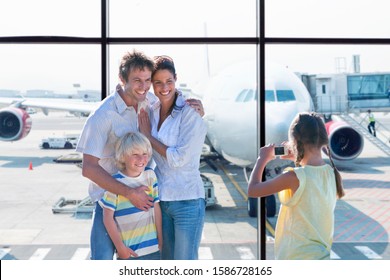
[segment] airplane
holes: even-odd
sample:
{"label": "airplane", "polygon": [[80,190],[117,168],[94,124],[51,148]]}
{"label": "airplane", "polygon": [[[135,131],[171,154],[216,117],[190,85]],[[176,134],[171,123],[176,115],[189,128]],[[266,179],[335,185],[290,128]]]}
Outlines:
{"label": "airplane", "polygon": [[15,98],[9,97],[0,97],[0,104],[6,105],[6,107],[0,109],[0,141],[17,141],[22,139],[28,135],[32,127],[32,121],[30,116],[27,111],[27,108],[38,108],[42,110],[46,116],[50,110],[68,111],[76,115],[87,115],[95,110],[98,106],[98,102],[83,102],[82,100],[62,99],[57,98],[53,99],[43,98],[27,98],[19,97]]}
{"label": "airplane", "polygon": [[[247,169],[252,168],[258,155],[256,140],[257,138],[256,121],[257,99],[255,61],[250,62],[241,62],[225,68],[216,75],[210,78],[202,94],[195,92],[202,100],[205,111],[204,118],[208,125],[207,142],[217,153],[229,162],[243,168],[244,174],[247,179]],[[279,144],[288,139],[288,128],[292,120],[298,112],[313,111],[313,103],[308,91],[298,76],[285,67],[272,63],[266,63],[265,113],[266,123],[266,142]],[[89,114],[98,106],[98,102],[77,102],[50,100],[0,98],[0,104],[6,104],[10,105],[0,110],[0,141],[17,141],[27,136],[31,129],[31,119],[25,109],[27,107],[41,108],[46,114],[49,109],[63,110],[81,113]],[[364,141],[362,135],[345,123],[337,121],[328,121],[326,125],[330,142],[330,150],[334,158],[340,160],[351,160],[359,156],[363,148]],[[269,174],[281,172],[286,162],[276,158],[268,169]],[[274,195],[267,198],[267,216],[275,215],[276,208]],[[256,217],[257,209],[257,199],[248,198],[248,214]]]}

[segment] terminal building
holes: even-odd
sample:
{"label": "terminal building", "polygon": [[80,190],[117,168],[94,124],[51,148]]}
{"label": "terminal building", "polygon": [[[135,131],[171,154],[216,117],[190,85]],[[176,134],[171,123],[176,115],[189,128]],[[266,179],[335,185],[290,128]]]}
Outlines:
{"label": "terminal building", "polygon": [[376,137],[370,134],[367,129],[369,120],[368,119],[367,110],[384,114],[390,113],[390,72],[382,72],[360,73],[359,67],[354,66],[354,73],[338,73],[334,74],[300,75],[301,79],[306,86],[312,98],[315,111],[323,114],[326,119],[331,119],[331,116],[336,116],[371,142],[383,151],[386,155],[390,156],[390,128],[385,123],[379,122],[376,118]]}
{"label": "terminal building", "polygon": [[390,111],[390,72],[360,73],[359,61],[358,56],[354,58],[354,73],[321,74],[313,75],[300,75],[302,80],[308,89],[313,100],[315,111],[323,113],[337,114],[349,112],[362,112],[368,109],[375,111],[386,112]]}

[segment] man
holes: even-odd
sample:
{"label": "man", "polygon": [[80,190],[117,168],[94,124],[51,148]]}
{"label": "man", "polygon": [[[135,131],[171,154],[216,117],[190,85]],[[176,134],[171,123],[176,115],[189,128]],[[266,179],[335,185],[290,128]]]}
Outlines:
{"label": "man", "polygon": [[371,110],[366,111],[368,112],[369,123],[368,126],[368,130],[371,135],[372,133],[374,137],[376,137],[375,120],[373,113],[371,113]]}
{"label": "man", "polygon": [[[82,175],[91,180],[89,191],[91,199],[96,202],[102,198],[104,190],[127,197],[135,207],[147,211],[153,204],[153,199],[146,194],[148,186],[142,186],[132,189],[110,176],[117,171],[114,159],[114,151],[115,142],[126,133],[138,130],[138,119],[137,114],[141,106],[150,109],[145,104],[152,104],[158,99],[149,91],[151,84],[151,75],[154,65],[153,61],[141,52],[135,51],[124,54],[119,67],[119,76],[123,90],[105,98],[97,110],[89,116],[84,126],[76,151],[83,153],[83,162]],[[91,232],[91,259],[95,260],[108,259],[113,259],[115,247],[106,231],[103,221],[102,209],[99,204],[95,203],[95,211],[93,217],[93,224]]]}

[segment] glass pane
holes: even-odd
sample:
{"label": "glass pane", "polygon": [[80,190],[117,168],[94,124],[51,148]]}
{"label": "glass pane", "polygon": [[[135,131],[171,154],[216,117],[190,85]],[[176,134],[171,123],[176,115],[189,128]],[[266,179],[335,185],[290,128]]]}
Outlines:
{"label": "glass pane", "polygon": [[27,97],[44,97],[44,95],[51,97],[58,95],[65,97],[75,97],[78,91],[88,90],[91,91],[101,91],[101,85],[100,46],[93,45],[17,45],[0,45],[0,76],[8,78],[0,80],[0,89],[5,90],[14,90]]}
{"label": "glass pane", "polygon": [[101,30],[100,24],[101,20],[101,11],[100,6],[101,2],[96,0],[87,0],[83,1],[73,0],[58,0],[54,1],[48,0],[8,0],[0,2],[0,36],[69,36],[92,37],[100,36]]}
{"label": "glass pane", "polygon": [[[294,74],[297,78],[296,82],[305,85],[305,99],[311,99],[313,103],[313,110],[323,115],[328,131],[331,152],[336,166],[341,173],[346,195],[336,202],[334,236],[334,241],[331,254],[331,259],[360,259],[385,258],[389,239],[389,228],[386,221],[386,210],[379,210],[388,208],[388,201],[382,198],[390,196],[390,170],[386,161],[390,152],[390,119],[388,113],[390,107],[389,92],[389,82],[390,68],[387,62],[389,58],[390,45],[377,46],[359,45],[303,45],[266,45],[266,68],[272,64],[276,64]],[[308,111],[300,106],[294,90],[297,101],[287,107],[281,102],[266,102],[266,131],[272,131],[267,137],[276,131],[270,129],[278,122],[284,130],[275,144],[287,139],[287,130],[293,117],[297,112]],[[369,133],[369,120],[367,112],[370,108],[376,120],[376,137]],[[280,167],[276,164],[269,166],[269,173],[271,177],[280,172]],[[279,215],[267,219],[274,229]],[[277,80],[275,76],[273,80],[267,87],[277,88]],[[326,163],[330,163],[329,156],[322,154]],[[267,249],[267,258],[273,259],[272,253]],[[287,76],[282,74],[278,80],[285,80]],[[280,204],[277,196],[275,201],[279,210]],[[283,128],[283,123],[288,123]]]}
{"label": "glass pane", "polygon": [[[165,1],[153,0],[133,1],[120,0],[116,1],[110,1],[110,36],[113,37],[252,37],[256,36],[256,0],[231,1],[217,0],[210,1],[206,0],[192,1],[170,0]],[[117,16],[123,14],[125,10],[126,16]]]}
{"label": "glass pane", "polygon": [[266,9],[265,14],[265,33],[267,37],[294,37],[323,38],[327,37],[342,38],[389,38],[390,34],[389,29],[388,4],[388,0],[374,0],[370,1],[360,0],[355,1],[321,0],[314,1],[308,0],[298,0],[294,1],[282,0],[266,0],[265,5]]}
{"label": "glass pane", "polygon": [[[202,100],[206,112],[204,118],[207,123],[209,144],[212,149],[210,155],[206,152],[205,157],[218,168],[215,170],[203,160],[200,172],[214,183],[213,189],[218,204],[207,207],[206,212],[206,221],[199,255],[199,259],[229,259],[256,258],[256,238],[257,224],[256,220],[248,215],[246,190],[247,184],[244,174],[243,167],[253,165],[257,155],[256,141],[257,137],[256,126],[256,111],[257,102],[253,96],[256,89],[256,46],[242,45],[150,45],[128,45],[120,46],[116,45],[110,47],[110,87],[112,91],[118,81],[118,61],[126,51],[130,51],[134,48],[142,51],[151,57],[158,55],[168,55],[174,59],[178,78],[176,85],[179,89],[194,97]],[[236,98],[243,92],[247,93],[240,103]],[[217,160],[212,158],[215,152],[224,156]],[[230,234],[236,229],[238,234]],[[225,228],[226,224],[230,229]]]}

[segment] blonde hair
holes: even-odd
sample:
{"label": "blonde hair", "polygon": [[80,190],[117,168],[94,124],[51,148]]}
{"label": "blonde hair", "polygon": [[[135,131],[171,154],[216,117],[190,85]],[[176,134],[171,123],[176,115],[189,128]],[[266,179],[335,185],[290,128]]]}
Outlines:
{"label": "blonde hair", "polygon": [[292,122],[290,126],[289,132],[290,144],[296,156],[295,161],[295,166],[300,166],[300,163],[304,156],[304,147],[311,146],[309,147],[321,148],[326,147],[326,151],[328,155],[333,169],[335,174],[336,182],[337,196],[340,198],[344,196],[344,191],[343,189],[341,176],[339,172],[333,162],[329,147],[329,140],[325,126],[324,122],[320,116],[313,112],[311,113],[299,113]]}
{"label": "blonde hair", "polygon": [[131,154],[135,151],[139,151],[146,152],[148,156],[148,159],[150,159],[152,155],[152,149],[150,141],[142,134],[138,132],[129,132],[117,141],[115,148],[116,153],[115,156],[116,164],[120,171],[125,170],[125,155]]}

